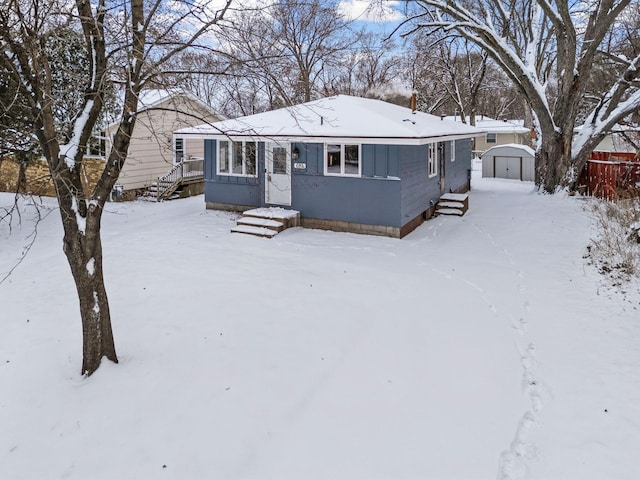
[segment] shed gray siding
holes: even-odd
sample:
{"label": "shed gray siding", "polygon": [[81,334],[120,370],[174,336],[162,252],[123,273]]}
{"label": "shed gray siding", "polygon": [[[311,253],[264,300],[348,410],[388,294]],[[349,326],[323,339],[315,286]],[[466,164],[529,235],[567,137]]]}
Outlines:
{"label": "shed gray siding", "polygon": [[503,174],[505,172],[496,171],[496,159],[501,159],[507,163],[515,162],[519,173],[517,176],[519,180],[528,181],[535,181],[535,155],[529,147],[516,145],[502,145],[491,148],[482,155],[482,176],[485,177],[509,178]]}

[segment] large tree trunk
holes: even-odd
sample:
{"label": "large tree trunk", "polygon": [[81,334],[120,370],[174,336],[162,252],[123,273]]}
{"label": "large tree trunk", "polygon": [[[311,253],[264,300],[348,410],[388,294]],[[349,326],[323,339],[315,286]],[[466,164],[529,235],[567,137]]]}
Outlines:
{"label": "large tree trunk", "polygon": [[88,376],[97,370],[103,357],[118,363],[114,342],[110,318],[109,306],[104,281],[102,267],[102,247],[99,232],[94,232],[92,240],[79,241],[71,235],[65,234],[64,243],[64,251],[67,257],[75,282],[79,300],[83,334],[83,354],[82,373]]}
{"label": "large tree trunk", "polygon": [[108,300],[104,283],[102,261],[102,247],[100,233],[100,225],[104,202],[93,201],[87,202],[82,191],[78,166],[69,170],[61,160],[58,171],[52,172],[57,191],[64,233],[63,248],[71,270],[78,295],[83,333],[83,353],[82,374],[88,376],[97,371],[103,357],[118,363],[111,324]]}
{"label": "large tree trunk", "polygon": [[555,193],[557,189],[565,184],[567,180],[567,174],[571,158],[571,151],[570,146],[571,138],[558,133],[553,133],[549,134],[543,134],[541,147],[536,151],[536,185],[546,193]]}

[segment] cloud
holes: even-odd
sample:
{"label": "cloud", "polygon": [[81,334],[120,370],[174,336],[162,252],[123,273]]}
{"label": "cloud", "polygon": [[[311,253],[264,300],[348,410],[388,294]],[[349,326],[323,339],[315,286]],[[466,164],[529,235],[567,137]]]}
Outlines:
{"label": "cloud", "polygon": [[401,3],[400,1],[362,0],[341,0],[338,7],[341,14],[351,20],[355,20],[379,23],[393,22],[405,18],[399,8]]}

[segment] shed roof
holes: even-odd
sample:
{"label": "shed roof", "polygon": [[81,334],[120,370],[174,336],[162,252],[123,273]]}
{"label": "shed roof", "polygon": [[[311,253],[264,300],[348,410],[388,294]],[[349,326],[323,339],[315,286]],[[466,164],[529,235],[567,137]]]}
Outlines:
{"label": "shed roof", "polygon": [[495,155],[502,150],[516,150],[526,154],[531,157],[535,157],[535,151],[530,147],[526,145],[518,144],[512,143],[514,144],[506,144],[494,146],[486,150],[482,155],[482,157],[486,156]]}
{"label": "shed roof", "polygon": [[176,135],[202,137],[243,137],[276,139],[281,138],[309,141],[320,138],[365,139],[372,143],[396,143],[419,144],[431,141],[473,137],[484,133],[481,129],[428,114],[378,100],[342,95],[337,95],[294,106],[196,127],[181,129],[175,132]]}

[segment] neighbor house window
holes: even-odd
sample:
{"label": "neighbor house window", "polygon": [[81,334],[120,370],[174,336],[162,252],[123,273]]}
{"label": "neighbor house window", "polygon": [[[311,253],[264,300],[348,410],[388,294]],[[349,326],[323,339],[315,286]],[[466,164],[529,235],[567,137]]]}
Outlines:
{"label": "neighbor house window", "polygon": [[431,178],[437,174],[437,144],[433,143],[428,145],[428,177]]}
{"label": "neighbor house window", "polygon": [[361,170],[360,145],[354,144],[327,144],[325,151],[325,174],[332,175],[347,175],[356,176],[360,175]]}
{"label": "neighbor house window", "polygon": [[87,155],[90,156],[105,157],[106,151],[106,134],[103,130],[98,137],[93,135],[88,139],[87,146]]}
{"label": "neighbor house window", "polygon": [[455,161],[455,141],[450,141],[450,161],[453,162]]}
{"label": "neighbor house window", "polygon": [[185,154],[184,145],[184,139],[180,138],[176,138],[175,140],[174,147],[174,154],[175,162],[176,164],[181,162],[184,158],[184,152]]}
{"label": "neighbor house window", "polygon": [[223,140],[218,142],[218,174],[223,174],[256,176],[257,152],[257,146],[256,142],[243,142],[245,141],[234,142]]}
{"label": "neighbor house window", "polygon": [[495,133],[487,133],[486,136],[486,143],[496,143],[497,141],[497,134]]}

